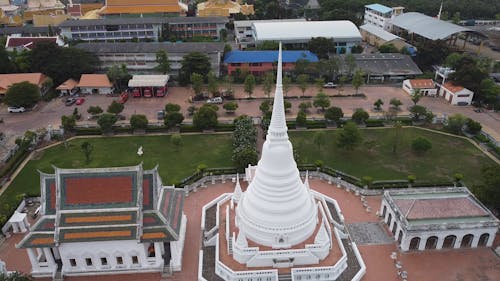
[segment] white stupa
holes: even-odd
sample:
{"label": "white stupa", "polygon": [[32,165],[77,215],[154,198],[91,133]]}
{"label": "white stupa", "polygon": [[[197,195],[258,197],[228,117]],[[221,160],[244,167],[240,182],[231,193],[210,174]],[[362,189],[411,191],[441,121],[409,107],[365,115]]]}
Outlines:
{"label": "white stupa", "polygon": [[274,248],[289,248],[302,242],[312,235],[316,228],[318,216],[317,209],[312,195],[301,180],[298,168],[293,156],[293,149],[288,137],[285,115],[282,82],[282,56],[280,43],[276,89],[271,120],[266,140],[263,146],[262,157],[258,163],[255,175],[248,188],[241,196],[236,212],[236,223],[239,229],[244,231],[246,238],[259,244]]}

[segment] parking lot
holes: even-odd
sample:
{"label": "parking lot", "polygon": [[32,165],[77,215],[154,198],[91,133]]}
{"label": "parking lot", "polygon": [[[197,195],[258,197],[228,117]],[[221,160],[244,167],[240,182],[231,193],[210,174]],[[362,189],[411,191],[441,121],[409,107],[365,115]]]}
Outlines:
{"label": "parking lot", "polygon": [[[88,107],[97,105],[106,110],[109,104],[114,100],[118,100],[118,97],[98,96],[85,96],[85,103],[78,105],[65,106],[65,98],[57,98],[48,103],[42,102],[32,112],[18,113],[7,113],[7,108],[4,104],[0,109],[0,117],[5,121],[0,124],[0,129],[6,134],[21,135],[27,130],[35,130],[39,128],[45,128],[49,125],[59,127],[61,115],[70,115],[76,107],[83,116],[77,124],[95,124],[95,121],[88,121],[89,114],[87,112]],[[346,95],[354,94],[355,90],[350,87],[345,87],[341,94],[345,97],[336,97],[330,98],[332,106],[341,107],[346,116],[350,116],[356,108],[363,108],[369,112],[371,116],[383,114],[373,111],[373,103],[378,99],[384,100],[383,110],[389,109],[389,99],[396,98],[402,101],[400,115],[409,115],[407,108],[413,104],[409,96],[400,87],[380,86],[366,86],[359,89],[359,93],[364,93],[366,97],[346,97]],[[163,109],[166,103],[173,103],[181,105],[182,111],[188,121],[192,117],[188,116],[187,108],[192,105],[199,107],[205,103],[205,101],[190,103],[188,98],[194,94],[193,89],[181,87],[171,87],[167,96],[160,98],[129,98],[122,114],[128,119],[122,122],[127,122],[132,114],[144,114],[152,122],[162,122],[157,120],[157,112]],[[484,130],[500,139],[500,117],[498,113],[490,112],[475,113],[472,106],[452,106],[440,98],[425,97],[418,103],[427,107],[439,116],[460,113],[479,121],[483,126]],[[231,120],[235,116],[245,114],[251,116],[261,116],[259,106],[266,96],[261,86],[257,86],[252,95],[254,99],[248,100],[238,100],[238,108],[235,114],[226,114],[221,105],[218,112],[219,120]],[[313,101],[312,97],[317,94],[318,89],[314,87],[307,88],[303,98],[301,90],[297,86],[293,86],[288,92],[288,96],[301,97],[289,99],[292,104],[292,108],[287,115],[289,119],[295,119],[299,104],[305,101]],[[234,85],[234,89],[236,98],[247,98],[242,85]],[[321,118],[323,114],[312,107],[308,116]],[[329,95],[339,95],[339,89],[323,89]]]}

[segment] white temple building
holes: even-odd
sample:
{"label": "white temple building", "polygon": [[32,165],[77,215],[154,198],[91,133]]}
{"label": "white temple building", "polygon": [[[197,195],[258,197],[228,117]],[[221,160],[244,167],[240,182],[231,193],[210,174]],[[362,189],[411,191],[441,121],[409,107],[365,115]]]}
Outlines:
{"label": "white temple building", "polygon": [[36,277],[60,278],[66,276],[79,276],[159,272],[166,275],[173,271],[180,271],[182,267],[182,257],[187,219],[183,212],[184,192],[162,184],[157,168],[144,171],[142,165],[127,167],[88,169],[63,169],[55,168],[55,174],[40,173],[41,197],[40,219],[32,226],[28,234],[16,246],[27,250],[32,269],[31,276]]}
{"label": "white temple building", "polygon": [[[204,206],[202,216],[202,229],[204,240],[204,249],[200,255],[200,272],[198,280],[217,280],[221,278],[227,281],[243,280],[248,281],[305,280],[337,280],[347,269],[349,260],[358,266],[351,277],[343,276],[341,280],[360,280],[366,271],[364,264],[355,243],[351,241],[343,224],[343,217],[336,201],[322,194],[310,189],[307,174],[303,182],[293,156],[293,149],[288,137],[285,115],[282,80],[282,56],[280,43],[276,89],[271,120],[266,140],[263,146],[261,158],[256,167],[248,167],[246,178],[249,182],[248,188],[243,192],[238,175],[234,192],[221,195],[216,199]],[[213,275],[206,275],[214,262]]]}

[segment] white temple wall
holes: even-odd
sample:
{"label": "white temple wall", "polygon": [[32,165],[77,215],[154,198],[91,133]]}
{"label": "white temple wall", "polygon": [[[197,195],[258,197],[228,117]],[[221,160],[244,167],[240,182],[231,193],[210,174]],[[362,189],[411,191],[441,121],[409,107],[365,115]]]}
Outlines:
{"label": "white temple wall", "polygon": [[186,215],[183,212],[181,223],[181,227],[179,233],[179,240],[170,242],[171,257],[170,264],[171,267],[173,271],[181,271],[182,269],[182,263],[183,253],[185,238],[187,219]]}
{"label": "white temple wall", "polygon": [[65,275],[81,275],[90,274],[94,272],[107,273],[119,273],[125,271],[158,271],[162,269],[163,265],[163,260],[147,256],[147,247],[135,240],[124,240],[120,241],[101,241],[73,243],[63,243],[59,245],[59,251],[63,266],[62,270]]}

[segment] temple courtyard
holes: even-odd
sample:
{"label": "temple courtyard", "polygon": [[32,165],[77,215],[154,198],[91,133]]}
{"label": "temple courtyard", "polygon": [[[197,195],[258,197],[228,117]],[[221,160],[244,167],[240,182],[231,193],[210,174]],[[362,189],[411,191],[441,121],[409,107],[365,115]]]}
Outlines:
{"label": "temple courtyard", "polygon": [[[337,200],[345,218],[345,222],[351,235],[357,244],[367,268],[366,274],[362,280],[368,281],[393,280],[403,280],[397,272],[407,271],[407,280],[432,281],[461,281],[472,280],[491,281],[500,279],[500,259],[491,248],[440,250],[427,250],[423,252],[411,252],[403,253],[399,252],[392,235],[375,211],[367,212],[361,201],[361,197],[319,179],[310,179],[311,188]],[[234,191],[234,183],[229,181],[225,183],[210,184],[205,188],[192,192],[186,197],[184,211],[188,219],[182,272],[176,273],[167,280],[197,280],[199,252],[201,245],[200,227],[202,207],[223,193],[229,193]],[[16,234],[5,241],[0,247],[0,260],[6,261],[8,270],[18,270],[29,273],[30,269],[26,249],[15,249],[15,244],[22,240],[22,234]],[[119,280],[133,280],[154,281],[160,280],[160,274],[142,274],[136,275],[120,276]],[[371,210],[379,209],[381,202],[381,196],[368,196],[366,201]],[[97,281],[118,280],[116,275],[111,276],[91,277]],[[63,280],[90,280],[84,277],[68,277]],[[497,236],[492,249],[500,245],[500,235]],[[242,181],[242,190],[246,190],[247,184]],[[366,230],[370,231],[372,235],[365,235]]]}

